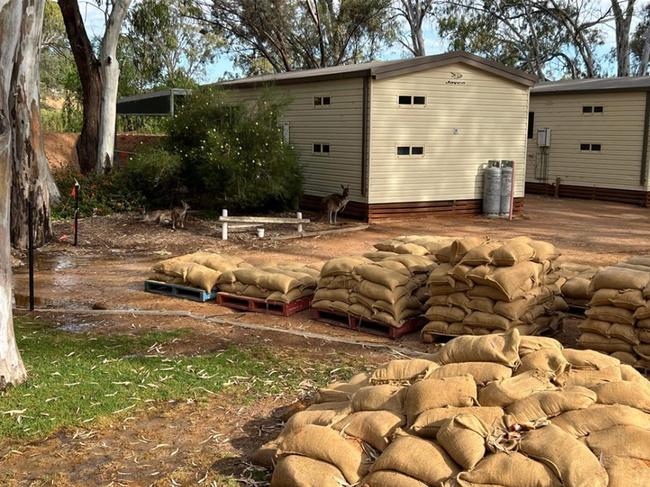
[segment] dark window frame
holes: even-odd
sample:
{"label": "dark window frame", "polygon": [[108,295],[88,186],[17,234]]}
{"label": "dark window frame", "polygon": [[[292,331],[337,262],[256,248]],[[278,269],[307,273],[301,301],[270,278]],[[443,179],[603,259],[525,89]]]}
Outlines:
{"label": "dark window frame", "polygon": [[[397,146],[396,151],[396,155],[400,157],[404,157],[412,155],[411,154],[411,147],[409,146]],[[406,152],[403,151],[406,150]]]}
{"label": "dark window frame", "polygon": [[[424,146],[411,146],[410,150],[411,152],[411,156],[423,156],[424,154]],[[413,152],[416,151],[418,152]]]}
{"label": "dark window frame", "polygon": [[528,122],[527,133],[527,137],[529,140],[534,139],[534,126],[535,112],[529,110],[528,115]]}
{"label": "dark window frame", "polygon": [[398,105],[403,106],[412,106],[413,104],[413,96],[409,95],[398,95]]}
{"label": "dark window frame", "polygon": [[604,113],[604,106],[600,105],[598,105],[593,107],[593,113]]}
{"label": "dark window frame", "polygon": [[582,113],[585,114],[592,114],[593,112],[593,106],[582,106]]}
{"label": "dark window frame", "polygon": [[602,144],[591,144],[591,151],[601,152],[602,150]]}
{"label": "dark window frame", "polygon": [[581,143],[580,146],[580,151],[584,152],[586,151],[590,151],[591,145],[588,143]]}
{"label": "dark window frame", "polygon": [[318,155],[329,155],[331,152],[331,144],[329,143],[324,143],[320,142],[322,143],[313,143],[312,146],[312,153]]}

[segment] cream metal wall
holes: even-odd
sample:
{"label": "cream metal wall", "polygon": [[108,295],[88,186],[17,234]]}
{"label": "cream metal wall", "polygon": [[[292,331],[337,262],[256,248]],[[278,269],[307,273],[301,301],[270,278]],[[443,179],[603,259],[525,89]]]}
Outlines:
{"label": "cream metal wall", "polygon": [[[489,159],[508,159],[517,161],[515,195],[520,198],[524,193],[529,88],[464,64],[459,63],[383,80],[373,80],[371,86],[369,188],[369,203],[415,202],[482,198],[482,167]],[[422,106],[399,106],[398,95],[426,95],[426,104]],[[424,154],[420,156],[397,156],[397,146],[424,146]]]}
{"label": "cream metal wall", "polygon": [[[548,151],[548,158],[546,182],[553,184],[559,176],[562,184],[583,186],[636,190],[646,190],[640,183],[641,160],[644,122],[645,92],[618,92],[612,93],[556,94],[532,94],[530,108],[534,115],[533,139],[529,140],[527,159],[527,182],[545,182],[541,165],[542,151],[537,144],[537,130],[541,128],[552,128],[551,145]],[[583,106],[603,106],[603,113],[583,113]],[[581,150],[581,144],[600,144],[601,151]]]}
{"label": "cream metal wall", "polygon": [[[287,108],[282,117],[282,122],[289,125],[289,140],[299,153],[304,175],[304,192],[308,195],[322,196],[341,191],[340,184],[350,185],[351,198],[353,201],[364,202],[368,201],[362,194],[362,118],[363,82],[362,78],[353,78],[330,81],[311,82],[266,88],[277,96],[284,97],[289,101]],[[260,96],[263,89],[248,88],[229,90],[232,97],[244,100],[253,100]],[[331,105],[314,107],[314,96],[330,96]],[[313,152],[313,144],[329,144],[330,154],[317,154]]]}

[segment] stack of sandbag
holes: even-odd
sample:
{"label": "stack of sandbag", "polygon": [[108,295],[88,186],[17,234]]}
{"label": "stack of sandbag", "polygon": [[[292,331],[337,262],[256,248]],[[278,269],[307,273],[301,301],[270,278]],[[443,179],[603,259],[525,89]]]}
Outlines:
{"label": "stack of sandbag", "polygon": [[650,367],[650,296],[650,268],[629,263],[601,269],[591,280],[590,289],[592,296],[585,314],[587,319],[578,325],[581,332],[579,343],[584,347],[612,354],[626,363],[646,368]]}
{"label": "stack of sandbag", "polygon": [[301,298],[312,296],[315,290],[319,274],[318,265],[308,265],[285,263],[284,264],[268,265],[235,269],[222,273],[218,280],[218,286],[220,291],[237,295],[285,303],[289,303]]}
{"label": "stack of sandbag", "polygon": [[591,298],[589,288],[591,280],[599,268],[596,267],[569,262],[563,262],[557,265],[557,273],[566,280],[561,288],[562,296],[569,306],[585,307]]}
{"label": "stack of sandbag", "polygon": [[342,313],[346,314],[350,312],[350,306],[353,304],[351,300],[351,294],[358,284],[357,280],[353,274],[354,269],[359,265],[363,265],[371,263],[373,261],[361,256],[345,256],[331,259],[325,262],[321,269],[317,282],[317,287],[312,302],[311,307],[322,311]]}
{"label": "stack of sandbag", "polygon": [[428,274],[436,265],[426,257],[413,254],[386,254],[378,252],[382,257],[341,257],[332,259],[323,265],[311,308],[326,311],[344,313],[400,328],[407,319],[424,314],[423,306],[427,299],[426,284]]}
{"label": "stack of sandbag", "polygon": [[155,281],[176,284],[182,284],[202,289],[209,292],[213,291],[222,273],[241,268],[248,268],[252,266],[239,257],[201,251],[164,260],[159,262],[153,266],[153,274],[148,278]]}
{"label": "stack of sandbag", "polygon": [[387,252],[395,254],[408,254],[424,256],[434,259],[437,252],[442,248],[450,244],[456,238],[443,236],[427,235],[410,235],[408,236],[401,236],[389,239],[377,243],[373,246],[380,252]]}
{"label": "stack of sandbag", "polygon": [[560,296],[560,286],[565,282],[554,270],[553,262],[560,254],[552,244],[523,237],[519,237],[505,241],[493,241],[483,237],[469,237],[453,241],[450,245],[437,252],[436,257],[441,264],[430,273],[428,281],[430,297],[427,303],[426,317],[430,320],[421,333],[425,342],[433,342],[436,335],[487,334],[517,328],[521,333],[534,334],[546,329],[556,327],[559,321],[558,312],[566,309],[566,304]]}
{"label": "stack of sandbag", "polygon": [[473,487],[490,486],[513,487],[640,487],[650,485],[650,382],[631,367],[612,357],[588,350],[564,349],[558,341],[544,337],[520,336],[516,329],[503,334],[457,337],[427,358],[393,360],[368,373],[356,374],[350,381],[331,384],[318,392],[314,404],[290,417],[278,437],[259,448],[252,461],[273,470],[271,487],[335,487],[354,485],[369,487]]}

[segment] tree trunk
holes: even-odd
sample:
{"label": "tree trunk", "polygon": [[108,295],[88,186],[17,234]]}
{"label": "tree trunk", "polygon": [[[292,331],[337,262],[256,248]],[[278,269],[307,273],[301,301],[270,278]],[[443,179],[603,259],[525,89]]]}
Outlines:
{"label": "tree trunk", "polygon": [[639,62],[637,76],[644,76],[647,74],[648,66],[650,59],[650,21],[644,33],[644,39],[643,48]]}
{"label": "tree trunk", "polygon": [[102,85],[100,118],[99,123],[99,139],[96,169],[98,173],[107,173],[113,168],[116,115],[116,109],[118,85],[120,72],[117,56],[117,45],[122,24],[127,12],[131,0],[116,0],[110,15],[102,43],[100,62],[100,70]]}
{"label": "tree trunk", "polygon": [[635,5],[636,0],[628,0],[624,11],[618,0],[611,0],[612,8],[614,15],[616,31],[616,48],[617,70],[617,76],[622,77],[630,76],[630,35],[631,23],[633,18]]}
{"label": "tree trunk", "polygon": [[[27,14],[29,4],[36,1],[41,11],[43,0],[0,0],[0,390],[9,385],[17,385],[26,379],[26,372],[16,344],[13,328],[12,305],[12,277],[10,243],[10,198],[12,175],[13,146],[14,140],[13,132],[17,123],[11,111],[12,82],[23,83],[20,79],[14,80],[14,74],[16,54],[23,39],[21,39],[22,22]],[[35,62],[35,60],[23,59],[23,62]]]}
{"label": "tree trunk", "polygon": [[15,119],[13,135],[13,171],[11,197],[11,239],[13,247],[23,250],[28,246],[28,233],[27,218],[30,199],[33,205],[34,229],[34,244],[41,247],[51,236],[52,232],[50,217],[50,201],[57,201],[59,194],[45,156],[40,122],[39,83],[40,34],[43,17],[44,2],[37,0],[29,0],[30,7],[23,17],[23,36],[17,49],[10,101],[10,108]]}

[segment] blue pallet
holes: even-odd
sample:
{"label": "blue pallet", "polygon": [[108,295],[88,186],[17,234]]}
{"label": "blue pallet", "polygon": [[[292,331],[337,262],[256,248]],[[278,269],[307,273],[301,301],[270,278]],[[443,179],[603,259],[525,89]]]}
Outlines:
{"label": "blue pallet", "polygon": [[145,292],[148,292],[162,295],[190,300],[198,302],[206,302],[212,300],[216,300],[216,291],[208,292],[202,289],[187,286],[183,285],[166,283],[152,280],[145,280],[144,285]]}

